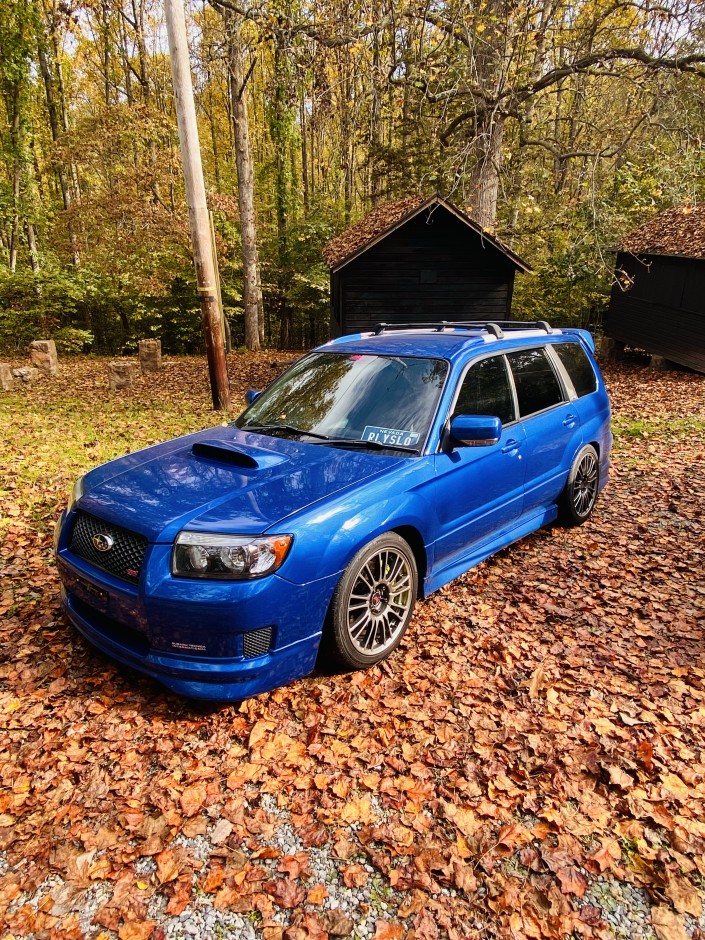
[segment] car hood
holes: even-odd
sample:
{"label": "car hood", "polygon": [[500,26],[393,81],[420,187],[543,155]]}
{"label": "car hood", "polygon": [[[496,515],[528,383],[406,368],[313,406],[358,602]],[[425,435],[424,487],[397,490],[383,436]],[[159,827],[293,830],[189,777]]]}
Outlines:
{"label": "car hood", "polygon": [[249,534],[262,532],[297,512],[344,489],[385,472],[406,459],[381,452],[371,453],[260,435],[230,426],[220,426],[157,445],[112,461],[86,474],[83,494],[77,506],[87,512],[146,536],[151,541],[171,542],[178,531],[186,527],[190,530]]}

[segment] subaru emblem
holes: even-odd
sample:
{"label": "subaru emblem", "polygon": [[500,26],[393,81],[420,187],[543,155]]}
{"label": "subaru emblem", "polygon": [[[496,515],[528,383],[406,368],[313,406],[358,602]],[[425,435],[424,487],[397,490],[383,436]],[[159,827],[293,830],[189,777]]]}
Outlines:
{"label": "subaru emblem", "polygon": [[95,549],[100,552],[108,552],[114,547],[114,541],[112,537],[106,534],[98,533],[92,537],[92,543]]}

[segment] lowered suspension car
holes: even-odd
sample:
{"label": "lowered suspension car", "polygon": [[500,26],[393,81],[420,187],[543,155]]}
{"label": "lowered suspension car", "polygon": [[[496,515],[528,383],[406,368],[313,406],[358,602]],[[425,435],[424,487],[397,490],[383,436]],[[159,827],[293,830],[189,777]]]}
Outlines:
{"label": "lowered suspension car", "polygon": [[419,597],[424,597],[505,546],[555,519],[574,526],[587,520],[607,479],[611,442],[609,401],[594,357],[592,336],[581,330],[503,321],[378,326],[374,332],[335,339],[298,360],[262,393],[248,392],[248,407],[236,421],[141,450],[95,468],[76,482],[69,505],[56,526],[56,555],[65,612],[83,636],[114,659],[158,679],[175,692],[195,698],[237,701],[302,677],[313,669],[320,647],[348,668],[365,668],[387,657],[400,643]]}

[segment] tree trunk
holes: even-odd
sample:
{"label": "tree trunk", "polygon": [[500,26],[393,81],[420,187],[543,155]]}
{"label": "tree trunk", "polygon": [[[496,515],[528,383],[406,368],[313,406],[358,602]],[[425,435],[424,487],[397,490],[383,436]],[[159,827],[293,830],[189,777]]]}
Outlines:
{"label": "tree trunk", "polygon": [[307,142],[307,124],[305,99],[303,83],[300,90],[299,110],[299,114],[301,141],[301,162],[304,210],[306,216],[308,213],[310,203]]}
{"label": "tree trunk", "polygon": [[288,64],[287,36],[282,28],[275,31],[274,62],[274,105],[271,126],[272,137],[275,149],[275,203],[278,243],[278,270],[277,274],[280,324],[279,341],[280,348],[290,348],[292,342],[293,316],[288,297],[288,268],[289,262],[288,247],[289,197],[288,149],[290,124],[289,87],[290,78]]}
{"label": "tree trunk", "polygon": [[[55,144],[60,140],[61,134],[58,109],[54,92],[53,81],[49,64],[44,46],[43,39],[40,39],[38,47],[38,59],[44,85],[50,126],[53,140]],[[57,167],[57,175],[61,192],[63,207],[68,216],[67,225],[74,267],[79,267],[81,262],[78,241],[70,214],[72,203],[72,196],[70,186],[64,166],[60,164]]]}
{"label": "tree trunk", "polygon": [[238,201],[240,214],[243,272],[243,292],[245,339],[246,349],[260,350],[263,340],[263,318],[259,315],[263,308],[260,281],[254,194],[254,169],[250,144],[248,111],[245,96],[244,74],[241,39],[241,17],[230,10],[223,10],[223,16],[226,28],[230,99],[233,128],[238,185]]}
{"label": "tree trunk", "polygon": [[[133,0],[132,5],[135,36],[137,45],[140,77],[140,83],[142,90],[143,100],[147,114],[147,120],[151,118],[150,111],[152,102],[151,95],[151,81],[149,71],[149,59],[145,40],[144,21],[144,5],[142,0],[138,4]],[[154,138],[150,137],[148,143],[151,171],[150,186],[155,204],[162,204],[162,202],[157,173],[158,169],[158,162],[157,147]]]}
{"label": "tree trunk", "polygon": [[485,125],[481,127],[476,146],[477,154],[477,161],[470,177],[470,196],[473,218],[484,228],[492,230],[495,226],[499,187],[504,125],[504,119],[495,115],[489,115]]}
{"label": "tree trunk", "polygon": [[15,273],[17,260],[19,235],[21,177],[22,173],[20,127],[20,83],[16,80],[13,91],[11,109],[12,119],[10,139],[12,143],[12,211],[9,241],[9,268],[11,273]]}
{"label": "tree trunk", "polygon": [[40,269],[39,253],[37,247],[36,232],[34,226],[30,221],[25,221],[25,231],[29,255],[30,263],[32,271],[35,275],[39,273]]}
{"label": "tree trunk", "polygon": [[[382,133],[381,117],[382,113],[381,64],[380,41],[379,32],[375,30],[373,38],[372,94],[370,117],[368,163],[368,170],[369,190],[372,206],[377,206],[382,196],[382,183],[383,175],[381,171]],[[381,18],[381,10],[379,6],[375,12],[377,19]]]}

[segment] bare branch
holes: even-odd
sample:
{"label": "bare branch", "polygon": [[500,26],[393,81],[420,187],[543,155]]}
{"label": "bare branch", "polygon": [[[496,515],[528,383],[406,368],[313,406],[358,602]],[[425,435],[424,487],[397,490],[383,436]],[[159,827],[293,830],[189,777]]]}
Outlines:
{"label": "bare branch", "polygon": [[[479,89],[469,89],[464,95],[470,95],[474,98],[480,98],[483,103],[462,112],[453,119],[438,136],[444,144],[466,122],[500,105],[502,101],[509,99],[515,103],[514,108],[510,108],[507,113],[512,114],[515,108],[541,91],[554,85],[573,74],[592,74],[593,67],[611,62],[631,62],[640,63],[652,71],[673,71],[695,75],[699,78],[705,78],[705,69],[700,67],[705,63],[705,54],[695,53],[683,56],[664,57],[651,55],[643,49],[638,47],[610,49],[595,52],[549,71],[535,81],[515,88],[508,88],[493,99],[485,92]],[[613,77],[619,77],[617,72],[601,73]]]}

